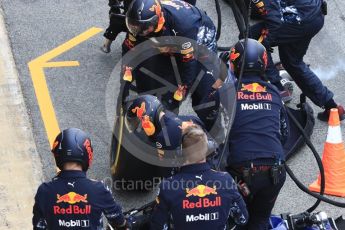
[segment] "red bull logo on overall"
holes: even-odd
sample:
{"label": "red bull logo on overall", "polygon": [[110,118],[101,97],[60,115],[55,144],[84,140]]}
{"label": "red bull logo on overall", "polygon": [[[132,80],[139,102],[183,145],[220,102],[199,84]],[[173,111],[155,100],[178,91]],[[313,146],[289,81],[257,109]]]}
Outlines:
{"label": "red bull logo on overall", "polygon": [[220,207],[221,205],[221,197],[219,196],[215,196],[217,197],[213,200],[212,200],[208,198],[199,198],[197,202],[193,202],[188,200],[187,199],[183,200],[182,204],[182,208],[185,209],[203,208],[214,207]]}
{"label": "red bull logo on overall", "polygon": [[236,49],[233,47],[231,50],[229,57],[230,62],[230,66],[233,71],[235,69],[234,62],[237,60],[240,55],[240,53],[236,53]]}
{"label": "red bull logo on overall", "polygon": [[84,215],[92,213],[91,212],[91,205],[86,205],[83,207],[78,207],[80,206],[75,204],[80,203],[88,203],[87,198],[87,194],[81,195],[74,192],[69,192],[69,193],[62,195],[57,194],[57,199],[56,204],[65,203],[71,204],[69,206],[65,207],[61,207],[58,205],[53,206],[53,211],[55,215],[62,214],[80,214]]}
{"label": "red bull logo on overall", "polygon": [[199,197],[199,199],[195,202],[196,201],[191,201],[188,199],[184,199],[182,202],[182,208],[185,209],[203,208],[212,207],[217,207],[221,206],[221,198],[220,196],[216,196],[215,199],[210,199],[205,196],[213,195],[217,195],[216,186],[212,188],[204,185],[199,185],[194,188],[190,189],[186,188],[186,197]]}
{"label": "red bull logo on overall", "polygon": [[72,204],[78,203],[80,202],[87,203],[87,194],[83,195],[83,196],[74,192],[70,192],[66,194],[61,196],[62,195],[57,194],[57,202],[55,203],[63,203],[61,202]]}
{"label": "red bull logo on overall", "polygon": [[[255,100],[272,101],[272,94],[267,92],[267,91],[266,87],[263,86],[258,83],[251,83],[249,84],[242,84],[242,86],[241,91],[237,92],[237,99],[240,100]],[[252,94],[248,94],[249,91]]]}
{"label": "red bull logo on overall", "polygon": [[266,87],[263,86],[258,83],[254,82],[256,83],[244,84],[242,84],[241,92],[242,91],[246,91],[256,93],[268,92],[266,90]]}
{"label": "red bull logo on overall", "polygon": [[190,189],[187,188],[186,191],[187,194],[186,197],[194,196],[203,197],[207,196],[211,194],[217,194],[216,190],[216,186],[213,187],[213,188],[203,185],[199,185],[194,188]]}
{"label": "red bull logo on overall", "polygon": [[254,93],[250,94],[242,92],[238,92],[237,95],[237,99],[240,100],[257,100],[270,101],[274,100],[272,98],[272,94],[268,93],[264,94],[260,93]]}

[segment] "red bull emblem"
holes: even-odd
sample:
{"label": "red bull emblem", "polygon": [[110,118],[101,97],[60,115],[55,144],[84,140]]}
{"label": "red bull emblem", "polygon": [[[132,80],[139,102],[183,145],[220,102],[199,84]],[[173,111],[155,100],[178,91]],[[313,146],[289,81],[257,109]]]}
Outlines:
{"label": "red bull emblem", "polygon": [[268,62],[267,52],[266,51],[263,53],[263,57],[262,57],[264,61],[264,65],[266,69]]}
{"label": "red bull emblem", "polygon": [[65,203],[72,204],[81,203],[79,202],[87,203],[87,194],[83,195],[83,196],[74,192],[70,192],[64,195],[61,195],[57,194],[57,199],[56,203]]}
{"label": "red bull emblem", "polygon": [[[53,144],[52,149],[52,151],[54,151],[57,146],[59,145],[59,141],[55,141]],[[53,152],[54,155],[56,157],[57,156],[56,153]]]}
{"label": "red bull emblem", "polygon": [[89,139],[86,139],[84,143],[85,144],[83,144],[87,151],[88,155],[89,162],[87,163],[89,163],[89,167],[90,167],[93,159],[93,151],[91,145],[91,143]]}
{"label": "red bull emblem", "polygon": [[185,209],[205,208],[212,207],[219,207],[222,205],[222,201],[220,196],[216,196],[215,199],[212,200],[208,198],[200,198],[195,202],[191,201],[187,199],[183,200],[182,203],[182,208]]}
{"label": "red bull emblem", "polygon": [[146,107],[145,102],[142,102],[140,107],[134,107],[136,108],[132,109],[132,113],[136,113],[136,115],[141,122],[142,126],[143,129],[147,136],[152,136],[155,132],[155,128],[154,124],[150,121],[150,119],[148,115],[145,115],[146,111]]}
{"label": "red bull emblem", "polygon": [[130,82],[132,82],[133,78],[132,73],[132,68],[127,66],[125,66],[125,74],[124,72],[123,80]]}
{"label": "red bull emblem", "polygon": [[53,144],[52,148],[53,150],[59,145],[59,141],[55,141]]}
{"label": "red bull emblem", "polygon": [[153,4],[150,8],[149,10],[156,13],[157,16],[159,17],[158,24],[157,28],[155,28],[155,32],[159,32],[162,29],[165,22],[165,21],[162,11],[161,6],[157,0],[155,0],[156,4]]}
{"label": "red bull emblem", "polygon": [[240,55],[240,53],[236,53],[236,51],[234,47],[231,49],[230,57],[230,61],[232,62],[236,60]]}
{"label": "red bull emblem", "polygon": [[266,90],[266,87],[264,87],[258,83],[253,83],[249,84],[242,84],[241,92],[242,91],[246,91],[256,93],[268,92]]}
{"label": "red bull emblem", "polygon": [[199,185],[194,188],[190,189],[187,188],[186,191],[187,194],[186,197],[195,196],[200,197],[204,197],[213,194],[217,194],[216,190],[216,186],[213,186],[213,188],[203,185]]}
{"label": "red bull emblem", "polygon": [[157,4],[153,4],[149,9],[151,11],[156,13],[157,15],[158,17],[161,11],[161,8],[159,2],[158,4],[157,0],[155,0],[155,3]]}
{"label": "red bull emblem", "polygon": [[174,99],[177,101],[182,101],[184,99],[186,92],[187,87],[186,86],[178,85],[178,89],[175,91],[174,95]]}
{"label": "red bull emblem", "polygon": [[268,33],[268,29],[262,29],[261,34],[258,40],[258,42],[262,43],[264,40],[265,39],[266,39],[269,32]]}

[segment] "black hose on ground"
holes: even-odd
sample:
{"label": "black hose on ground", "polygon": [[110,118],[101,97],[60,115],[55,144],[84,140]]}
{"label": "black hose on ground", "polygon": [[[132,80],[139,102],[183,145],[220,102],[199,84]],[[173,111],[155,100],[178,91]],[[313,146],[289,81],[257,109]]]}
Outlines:
{"label": "black hose on ground", "polygon": [[[312,192],[297,179],[291,170],[286,164],[285,166],[286,170],[289,175],[296,184],[301,190],[309,195],[314,197],[315,198],[332,205],[335,206],[343,208],[345,208],[345,203],[338,202],[330,199],[322,195],[315,193]],[[308,210],[310,210],[309,208]]]}
{"label": "black hose on ground", "polygon": [[[325,178],[324,169],[321,158],[320,157],[314,146],[310,140],[307,134],[305,133],[303,128],[298,121],[293,115],[290,111],[288,107],[286,105],[286,110],[289,117],[291,121],[295,122],[294,123],[300,131],[304,138],[306,143],[312,152],[317,162],[319,169],[321,177],[321,182],[320,193],[321,197],[324,193],[325,187]],[[299,188],[298,184],[302,184],[295,176],[290,168],[285,163],[285,167],[287,172],[291,178],[296,184]],[[313,206],[306,210],[310,213],[313,211],[318,207],[321,201],[322,200],[318,199]],[[305,186],[304,187],[311,193]]]}

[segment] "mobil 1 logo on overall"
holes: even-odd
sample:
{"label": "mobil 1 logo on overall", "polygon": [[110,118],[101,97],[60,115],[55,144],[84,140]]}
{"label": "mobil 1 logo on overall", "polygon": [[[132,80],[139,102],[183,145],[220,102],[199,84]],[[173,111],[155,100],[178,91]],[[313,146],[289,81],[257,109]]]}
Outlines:
{"label": "mobil 1 logo on overall", "polygon": [[213,212],[215,213],[207,213],[203,214],[199,213],[198,215],[191,214],[193,215],[186,215],[186,222],[204,221],[208,221],[217,220],[219,219],[219,213],[217,212]]}
{"label": "mobil 1 logo on overall", "polygon": [[89,220],[63,220],[59,219],[58,222],[59,220],[59,226],[62,227],[68,227],[66,228],[72,227],[70,228],[74,227],[77,227],[86,228],[90,227],[89,222]]}
{"label": "mobil 1 logo on overall", "polygon": [[271,110],[271,104],[267,103],[241,103],[241,110]]}

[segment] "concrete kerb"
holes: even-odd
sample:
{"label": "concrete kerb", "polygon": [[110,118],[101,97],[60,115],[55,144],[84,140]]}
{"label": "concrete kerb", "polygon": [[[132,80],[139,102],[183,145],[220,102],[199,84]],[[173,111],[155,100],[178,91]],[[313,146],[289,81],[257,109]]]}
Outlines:
{"label": "concrete kerb", "polygon": [[35,143],[33,137],[31,126],[25,105],[14,60],[11,49],[3,16],[3,12],[0,6],[0,138],[0,215],[0,229],[26,229],[31,226],[32,210],[35,193],[39,184],[42,180],[42,167],[40,158],[37,152]]}

